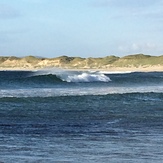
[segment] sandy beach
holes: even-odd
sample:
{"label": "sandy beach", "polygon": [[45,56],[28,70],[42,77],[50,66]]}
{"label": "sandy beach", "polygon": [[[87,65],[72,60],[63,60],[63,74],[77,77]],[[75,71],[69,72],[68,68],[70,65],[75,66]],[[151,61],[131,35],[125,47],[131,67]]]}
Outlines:
{"label": "sandy beach", "polygon": [[71,71],[95,71],[112,72],[152,72],[156,71],[161,72],[163,71],[163,66],[148,66],[144,67],[140,66],[138,67],[117,67],[101,68],[96,68],[92,69],[88,68],[81,68],[77,69],[71,68],[54,67],[36,68],[30,67],[26,68],[22,67],[6,68],[0,67],[0,71],[35,71],[42,70],[55,69],[59,69]]}

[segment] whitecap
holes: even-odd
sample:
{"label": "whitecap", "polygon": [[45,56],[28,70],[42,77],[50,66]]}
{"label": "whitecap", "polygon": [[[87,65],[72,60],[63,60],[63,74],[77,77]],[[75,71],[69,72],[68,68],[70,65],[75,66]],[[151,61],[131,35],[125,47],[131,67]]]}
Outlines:
{"label": "whitecap", "polygon": [[110,78],[103,74],[98,73],[94,73],[84,72],[80,74],[72,74],[65,76],[62,78],[64,81],[71,82],[107,82],[111,81]]}
{"label": "whitecap", "polygon": [[50,74],[55,75],[63,81],[70,82],[108,82],[112,80],[109,77],[102,73],[97,72],[83,71],[75,71],[60,69],[47,69],[45,70],[38,71],[34,73],[33,74],[32,76],[44,75],[48,75]]}

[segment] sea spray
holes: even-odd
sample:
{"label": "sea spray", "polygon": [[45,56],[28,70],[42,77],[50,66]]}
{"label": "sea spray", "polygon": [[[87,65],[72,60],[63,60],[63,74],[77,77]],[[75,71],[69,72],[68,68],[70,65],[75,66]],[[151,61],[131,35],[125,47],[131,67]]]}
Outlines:
{"label": "sea spray", "polygon": [[63,81],[70,82],[107,82],[111,81],[110,78],[102,73],[97,72],[83,71],[72,71],[60,69],[46,69],[44,70],[38,71],[33,74],[33,76],[37,76],[40,75],[38,76],[47,75],[55,75]]}
{"label": "sea spray", "polygon": [[63,78],[64,81],[71,82],[107,82],[111,81],[109,77],[105,76],[104,74],[94,73],[84,72],[82,72],[78,74],[73,73],[75,74],[68,75],[64,77],[66,78]]}

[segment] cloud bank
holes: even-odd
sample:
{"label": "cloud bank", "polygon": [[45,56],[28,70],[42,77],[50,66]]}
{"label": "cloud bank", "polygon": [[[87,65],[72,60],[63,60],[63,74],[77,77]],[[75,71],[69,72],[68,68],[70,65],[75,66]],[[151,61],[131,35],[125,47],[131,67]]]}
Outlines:
{"label": "cloud bank", "polygon": [[126,45],[127,44],[123,45],[120,45],[118,48],[119,51],[123,53],[146,53],[148,54],[152,52],[159,52],[163,50],[163,48],[157,44],[149,42],[145,42],[147,43],[133,43]]}

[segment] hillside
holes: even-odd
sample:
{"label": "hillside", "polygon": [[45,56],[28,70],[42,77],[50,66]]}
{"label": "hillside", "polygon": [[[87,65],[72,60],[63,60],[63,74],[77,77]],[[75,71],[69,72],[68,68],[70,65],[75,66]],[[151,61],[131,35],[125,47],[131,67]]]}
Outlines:
{"label": "hillside", "polygon": [[21,58],[12,56],[10,57],[0,57],[0,68],[3,69],[17,68],[18,69],[37,69],[51,67],[63,68],[76,69],[101,69],[122,68],[138,68],[142,67],[146,68],[150,67],[163,66],[163,55],[161,56],[153,56],[141,54],[136,54],[134,55],[129,55],[124,57],[108,56],[101,58],[88,58],[74,57],[62,56],[55,58],[38,58],[33,56],[29,56]]}

